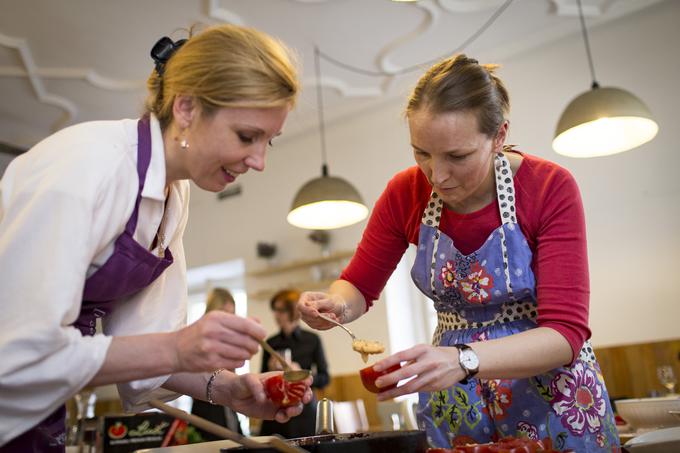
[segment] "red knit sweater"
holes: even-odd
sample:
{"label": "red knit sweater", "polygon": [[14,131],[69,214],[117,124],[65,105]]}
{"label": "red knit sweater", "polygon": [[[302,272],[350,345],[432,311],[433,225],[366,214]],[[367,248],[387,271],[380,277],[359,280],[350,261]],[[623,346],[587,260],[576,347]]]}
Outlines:
{"label": "red knit sweater", "polygon": [[[524,158],[514,177],[518,222],[533,254],[532,269],[537,280],[538,325],[552,328],[561,333],[569,342],[576,358],[585,340],[590,337],[588,322],[589,298],[589,281],[584,214],[580,195],[576,182],[568,171],[554,163],[523,153]],[[418,167],[414,166],[395,175],[377,201],[355,254],[340,278],[352,283],[363,295],[369,308],[378,297],[409,244],[417,244],[422,213],[431,193],[431,186]],[[501,225],[498,205],[496,201],[473,213],[459,214],[445,208],[439,228],[454,240],[457,248],[466,255],[480,248],[492,231]]]}

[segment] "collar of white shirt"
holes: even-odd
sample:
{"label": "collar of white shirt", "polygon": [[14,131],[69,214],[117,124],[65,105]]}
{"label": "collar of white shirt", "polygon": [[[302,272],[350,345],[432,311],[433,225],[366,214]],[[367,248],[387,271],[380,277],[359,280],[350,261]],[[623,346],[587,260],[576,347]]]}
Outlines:
{"label": "collar of white shirt", "polygon": [[151,158],[142,194],[143,198],[149,198],[161,201],[165,200],[166,174],[164,145],[163,138],[159,122],[152,113],[150,117],[151,139],[152,147],[151,154]]}

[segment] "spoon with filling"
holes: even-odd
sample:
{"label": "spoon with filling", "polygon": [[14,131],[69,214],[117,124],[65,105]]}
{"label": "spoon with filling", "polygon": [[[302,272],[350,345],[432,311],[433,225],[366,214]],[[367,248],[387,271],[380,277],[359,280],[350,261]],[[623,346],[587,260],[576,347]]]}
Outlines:
{"label": "spoon with filling", "polygon": [[379,354],[384,352],[385,348],[380,342],[360,339],[356,338],[352,331],[342,324],[324,315],[319,314],[319,317],[344,329],[352,338],[352,346],[353,350],[358,352],[361,354],[363,362],[366,363],[368,359],[368,354]]}

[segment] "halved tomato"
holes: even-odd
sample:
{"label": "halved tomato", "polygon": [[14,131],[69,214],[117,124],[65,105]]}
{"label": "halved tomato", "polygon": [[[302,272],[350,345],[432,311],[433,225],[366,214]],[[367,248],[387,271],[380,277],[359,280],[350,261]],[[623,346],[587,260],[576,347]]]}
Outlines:
{"label": "halved tomato", "polygon": [[371,366],[360,370],[360,374],[362,382],[365,388],[371,392],[378,393],[395,388],[397,385],[396,383],[389,386],[383,387],[377,387],[375,383],[378,377],[388,374],[401,368],[401,364],[396,364],[380,372],[375,371],[375,369]]}
{"label": "halved tomato", "polygon": [[293,382],[285,381],[282,374],[279,374],[271,377],[265,380],[264,383],[265,392],[268,398],[276,405],[280,407],[284,407],[295,406],[301,402],[305,394],[306,388],[304,381]]}

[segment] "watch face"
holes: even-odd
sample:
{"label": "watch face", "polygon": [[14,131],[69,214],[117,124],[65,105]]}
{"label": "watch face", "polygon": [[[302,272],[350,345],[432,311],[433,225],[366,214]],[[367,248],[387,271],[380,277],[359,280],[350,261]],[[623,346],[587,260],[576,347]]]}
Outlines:
{"label": "watch face", "polygon": [[472,370],[476,370],[479,365],[479,360],[476,354],[471,350],[464,350],[460,352],[460,361],[467,369]]}

